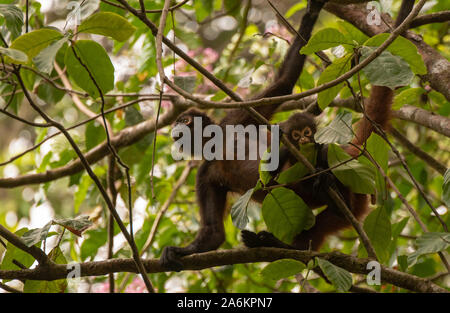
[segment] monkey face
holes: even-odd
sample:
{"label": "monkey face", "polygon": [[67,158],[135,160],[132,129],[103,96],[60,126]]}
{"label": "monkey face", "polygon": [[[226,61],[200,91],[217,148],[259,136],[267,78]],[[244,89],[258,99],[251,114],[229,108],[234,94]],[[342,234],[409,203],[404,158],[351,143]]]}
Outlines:
{"label": "monkey face", "polygon": [[290,134],[292,142],[296,143],[299,148],[301,145],[314,142],[314,137],[313,130],[308,126],[303,127],[305,128],[299,129],[293,129]]}
{"label": "monkey face", "polygon": [[[195,109],[191,109],[179,115],[173,126],[171,134],[172,138],[177,144],[177,153],[182,153],[186,155],[194,156],[194,154],[202,151],[205,139],[202,134],[205,127],[215,123],[204,113]],[[195,145],[201,145],[200,148]]]}
{"label": "monkey face", "polygon": [[181,130],[187,126],[192,132],[193,128],[193,116],[191,115],[184,114],[177,118],[177,119],[172,129],[172,139],[177,140],[181,137],[182,133],[182,131]]}

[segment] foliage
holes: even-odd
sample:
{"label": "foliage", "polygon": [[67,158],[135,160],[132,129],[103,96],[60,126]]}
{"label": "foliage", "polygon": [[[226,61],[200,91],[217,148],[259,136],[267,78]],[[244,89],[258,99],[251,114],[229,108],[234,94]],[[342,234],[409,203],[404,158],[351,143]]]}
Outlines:
{"label": "foliage", "polygon": [[[134,16],[105,2],[93,1],[82,10],[82,22],[76,29],[67,22],[66,0],[62,1],[50,11],[43,10],[46,1],[32,1],[28,23],[29,31],[25,33],[24,6],[10,0],[0,3],[0,22],[2,27],[0,107],[36,123],[45,123],[30,108],[16,76],[7,74],[3,65],[19,70],[24,85],[40,108],[67,128],[74,126],[70,133],[83,153],[97,153],[107,136],[102,122],[86,113],[86,109],[95,113],[114,108],[106,117],[113,134],[156,118],[160,92],[173,93],[168,87],[162,87],[157,73],[155,36]],[[416,46],[400,35],[382,54],[356,75],[318,94],[318,105],[323,111],[315,138],[317,142],[329,145],[328,162],[336,178],[354,192],[376,195],[377,203],[362,223],[382,264],[419,277],[437,276],[446,270],[437,253],[448,253],[450,239],[412,181],[417,181],[446,224],[450,225],[450,169],[445,174],[435,171],[429,164],[389,137],[404,158],[413,177],[400,165],[392,149],[381,136],[373,134],[364,148],[389,177],[429,230],[426,234],[407,211],[399,196],[389,188],[385,177],[367,157],[351,160],[341,147],[353,138],[352,127],[362,114],[336,107],[335,99],[352,99],[354,93],[367,97],[373,84],[388,86],[395,91],[394,110],[413,105],[445,117],[450,116],[450,104],[442,93],[431,89],[426,79],[427,68]],[[267,5],[258,5],[243,29],[243,4],[225,0],[190,1],[182,7],[184,13],[169,15],[164,33],[171,41],[175,32],[176,44],[240,95],[250,98],[267,86],[283,59],[291,36],[285,27],[257,18],[271,12]],[[76,170],[61,179],[0,190],[0,223],[20,237],[27,246],[45,247],[47,255],[57,264],[105,259],[108,242],[107,229],[109,214],[98,189],[86,173]],[[237,264],[201,271],[150,274],[151,279],[157,291],[216,292],[289,292],[301,290],[294,276],[301,272],[312,286],[322,291],[348,291],[361,276],[352,274],[320,257],[309,265],[287,258],[268,264]],[[240,247],[240,228],[255,231],[268,230],[289,244],[295,235],[312,227],[318,212],[310,210],[301,197],[283,185],[297,181],[310,173],[303,164],[298,163],[274,177],[261,170],[258,185],[232,200],[230,217],[225,220],[226,241],[221,248]],[[135,142],[117,147],[119,156],[130,169],[136,245],[141,249],[148,240],[159,210],[169,198],[187,163],[175,162],[171,155],[170,127],[163,127],[155,133],[146,133]],[[362,61],[388,38],[389,34],[380,34],[370,38],[349,23],[328,14],[322,17],[311,39],[301,52],[309,56],[293,93],[305,91],[334,80]],[[63,136],[54,136],[55,128],[35,127],[23,124],[0,113],[0,174],[0,180],[31,174],[41,174],[70,166],[78,157]],[[164,246],[182,246],[192,241],[199,227],[195,191],[195,168],[169,203],[145,257],[158,258]],[[213,101],[228,100],[227,95],[180,58],[164,47],[163,62],[167,76],[185,91]],[[450,139],[444,135],[406,120],[394,119],[392,125],[424,151],[449,168]],[[433,49],[445,57],[449,57],[448,24],[434,23],[415,29]],[[0,241],[0,271],[34,267],[35,259],[7,241],[5,248]],[[322,252],[336,251],[365,257],[366,253],[352,228],[327,241]],[[22,289],[26,292],[63,292],[76,291],[65,279],[52,282],[26,281]],[[128,188],[123,167],[119,167],[121,174],[117,171],[118,212],[129,227]],[[116,224],[113,258],[132,257],[132,252]],[[90,164],[103,185],[107,186],[109,164],[106,157]],[[116,273],[116,287],[126,291],[135,288],[137,278],[124,273]],[[293,4],[284,15],[296,26],[298,14],[305,9],[306,1]],[[317,158],[315,145],[309,145],[300,150],[314,166]],[[83,279],[90,285],[106,287],[107,276]],[[260,206],[251,201],[251,195],[264,189],[268,194]],[[165,1],[145,1],[147,10],[161,10]],[[447,2],[439,0],[426,13],[443,11]],[[314,52],[324,51],[333,63],[327,67]],[[218,120],[225,115],[225,110],[212,109],[208,112]],[[331,285],[318,275],[309,274],[313,267],[321,269]],[[171,105],[165,97],[161,104],[161,115],[169,110]],[[147,15],[154,24],[159,25],[160,12]],[[381,293],[391,291],[391,285],[372,286]],[[38,144],[36,148],[10,162],[10,158]],[[288,118],[291,112],[277,113],[278,122]],[[435,283],[448,288],[448,278],[442,278]],[[139,0],[127,1],[138,9]],[[400,6],[400,1],[393,1],[393,10]],[[152,181],[150,180],[153,158],[155,162]],[[134,101],[128,108],[116,108]],[[77,96],[84,109],[74,101]]]}

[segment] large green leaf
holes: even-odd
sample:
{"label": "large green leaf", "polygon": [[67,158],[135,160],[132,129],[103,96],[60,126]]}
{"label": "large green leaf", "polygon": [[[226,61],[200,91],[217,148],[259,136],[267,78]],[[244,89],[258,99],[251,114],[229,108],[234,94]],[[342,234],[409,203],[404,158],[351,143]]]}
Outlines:
{"label": "large green leaf", "polygon": [[60,32],[53,29],[46,28],[42,28],[22,35],[12,42],[10,48],[22,51],[23,52],[28,55],[29,60],[31,60],[41,52],[45,48],[53,42],[63,38],[63,36]]}
{"label": "large green leaf", "polygon": [[32,59],[38,69],[42,72],[49,75],[52,71],[54,62],[59,49],[69,40],[66,36],[54,42],[42,50],[37,56]]}
{"label": "large green leaf", "polygon": [[300,53],[305,54],[309,54],[330,48],[345,44],[350,45],[355,45],[353,41],[348,39],[340,32],[336,29],[332,28],[326,28],[321,30],[314,34],[308,42],[300,51]]}
{"label": "large green leaf", "polygon": [[438,232],[429,232],[416,239],[416,244],[418,248],[415,252],[408,256],[408,264],[411,266],[417,261],[418,257],[425,254],[434,253],[446,250],[450,245],[450,233]]}
{"label": "large green leaf", "polygon": [[8,48],[0,47],[0,54],[7,56],[17,63],[26,63],[28,60],[28,56],[23,52],[22,51],[10,48]]}
{"label": "large green leaf", "polygon": [[[32,280],[27,280],[25,283],[23,292],[28,293],[64,293],[66,289],[68,284],[66,279],[61,279],[59,280],[50,281],[40,280],[36,281]],[[67,261],[63,253],[59,247],[54,247],[48,256],[51,260],[57,264],[67,264]]]}
{"label": "large green leaf", "polygon": [[[79,86],[95,98],[99,96],[99,92],[96,85],[97,84],[104,95],[106,93],[114,88],[114,68],[108,55],[103,47],[99,44],[90,40],[80,40],[75,43],[72,48],[67,49],[65,57],[65,62],[69,75],[77,84]],[[89,74],[90,72],[96,83],[92,79]],[[83,65],[79,62],[78,58],[80,59]],[[84,66],[90,71],[88,72]],[[75,54],[73,50],[77,53]]]}
{"label": "large green leaf", "polygon": [[[271,180],[272,179],[272,175],[271,172],[263,170],[263,166],[261,165],[265,164],[266,161],[264,160],[270,160],[269,153],[270,153],[270,149],[269,149],[265,151],[261,160],[259,164],[259,174],[260,180],[264,186],[265,185],[268,184]],[[278,165],[281,166],[281,165],[282,164]]]}
{"label": "large green leaf", "polygon": [[[280,184],[288,184],[297,181],[304,176],[309,173],[309,169],[301,162],[297,162],[292,166],[285,170],[281,172],[276,180]],[[313,143],[301,145],[299,150],[308,160],[314,167],[317,162],[317,154],[318,152],[315,144]]]}
{"label": "large green leaf", "polygon": [[265,198],[262,205],[262,212],[264,220],[270,232],[271,232],[279,239],[286,242],[292,242],[293,238],[303,230],[311,228],[315,222],[315,217],[311,210],[301,198],[293,191],[283,187],[272,189],[270,192]]}
{"label": "large green leaf", "polygon": [[265,279],[275,281],[292,276],[304,270],[307,267],[302,262],[292,259],[282,259],[273,262],[264,267],[261,274]]}
{"label": "large green leaf", "polygon": [[331,168],[339,164],[340,165],[332,170],[333,174],[346,186],[356,193],[367,194],[373,194],[375,191],[375,173],[374,168],[357,160],[353,160],[344,164],[340,164],[352,158],[341,148],[334,144],[330,144],[328,148],[328,161]]}
{"label": "large green leaf", "polygon": [[405,217],[399,222],[394,224],[393,223],[391,228],[392,230],[392,237],[388,250],[390,255],[392,255],[395,251],[397,247],[397,240],[402,231],[405,227],[408,221],[409,221],[409,217]]}
{"label": "large green leaf", "polygon": [[[362,70],[369,80],[373,85],[386,86],[392,89],[401,86],[405,86],[410,84],[414,76],[414,74],[407,62],[400,57],[394,55],[388,51],[383,51],[379,56],[365,67]],[[365,59],[373,52],[375,48],[369,47],[363,47],[362,51],[361,60]]]}
{"label": "large green leaf", "polygon": [[362,45],[369,37],[362,32],[354,26],[351,24],[345,21],[338,21],[337,23],[339,30],[341,30],[344,35],[347,39],[347,41],[355,41],[358,45]]}
{"label": "large green leaf", "polygon": [[[8,242],[6,246],[6,251],[1,264],[0,265],[0,270],[17,270],[21,268],[12,261],[14,260],[16,261],[27,268],[29,268],[36,260],[29,254],[18,248],[9,242]],[[23,228],[15,232],[15,235],[19,236],[19,237],[28,232],[28,228]]]}
{"label": "large green leaf", "polygon": [[245,229],[246,225],[247,225],[249,220],[248,219],[247,211],[248,205],[251,199],[254,189],[250,189],[236,201],[233,205],[231,209],[231,215],[232,221],[235,226],[240,229]]}
{"label": "large green leaf", "polygon": [[97,253],[98,249],[102,246],[107,243],[107,233],[105,227],[100,229],[95,229],[89,230],[85,233],[84,237],[85,239],[82,243],[80,249],[80,255],[82,262],[89,258],[93,259]]}
{"label": "large green leaf", "polygon": [[[324,70],[321,74],[317,83],[318,86],[331,81],[337,78],[348,71],[350,69],[351,63],[350,61],[352,56],[350,54],[348,55],[336,60]],[[319,106],[322,110],[332,102],[344,85],[344,82],[341,83],[318,93],[318,102]]]}
{"label": "large green leaf", "polygon": [[349,112],[344,112],[338,114],[332,121],[329,125],[318,130],[315,135],[314,138],[317,143],[326,144],[334,143],[341,144],[345,144],[351,141],[353,137],[352,124],[352,114]]}
{"label": "large green leaf", "polygon": [[196,77],[195,75],[192,75],[188,76],[175,76],[173,77],[175,85],[176,85],[185,91],[189,93],[193,93],[195,89],[196,85]]}
{"label": "large green leaf", "polygon": [[326,260],[320,258],[316,258],[319,266],[325,275],[332,283],[338,291],[343,292],[348,291],[352,285],[352,278],[351,274],[347,271],[333,264]]}
{"label": "large green leaf", "polygon": [[[390,149],[388,145],[380,136],[373,132],[366,143],[366,148],[374,160],[378,163],[386,174],[388,170],[388,154]],[[381,171],[375,170],[376,179],[375,177],[377,196],[378,194],[378,199],[384,201],[387,197],[387,193],[386,182],[384,176],[379,172]],[[368,165],[369,166],[373,166],[371,161],[370,161],[364,157],[361,157],[360,161]]]}
{"label": "large green leaf", "polygon": [[19,8],[12,4],[0,4],[0,15],[1,15],[5,18],[6,24],[6,25],[12,36],[12,38],[14,38],[18,37],[21,33],[23,24],[24,24],[23,17],[23,13],[20,8]]}
{"label": "large green leaf", "polygon": [[369,214],[364,221],[364,228],[381,262],[386,262],[389,257],[389,252],[388,248],[391,241],[391,225],[390,220],[385,208],[381,206]]}
{"label": "large green leaf", "polygon": [[420,87],[416,87],[418,88],[409,88],[405,90],[404,90],[397,95],[395,96],[394,101],[392,107],[392,109],[399,109],[405,105],[408,105],[419,106],[421,102],[421,96],[425,93],[425,89]]}
{"label": "large green leaf", "polygon": [[40,228],[32,229],[27,232],[23,234],[22,239],[27,246],[30,247],[46,239],[50,228],[52,224],[52,221],[49,221],[44,227]]}
{"label": "large green leaf", "polygon": [[83,33],[90,33],[102,35],[111,37],[118,41],[125,41],[133,34],[136,29],[128,20],[121,16],[115,13],[109,12],[100,12],[91,16],[87,19],[82,22],[78,29],[78,32]]}
{"label": "large green leaf", "polygon": [[[408,63],[412,71],[416,74],[423,75],[427,73],[427,69],[423,61],[422,57],[419,53],[416,46],[412,42],[405,38],[401,36],[399,36],[390,44],[386,50],[393,54],[393,55],[398,56]],[[386,33],[382,33],[375,36],[367,40],[364,44],[364,46],[379,46],[391,35]]]}

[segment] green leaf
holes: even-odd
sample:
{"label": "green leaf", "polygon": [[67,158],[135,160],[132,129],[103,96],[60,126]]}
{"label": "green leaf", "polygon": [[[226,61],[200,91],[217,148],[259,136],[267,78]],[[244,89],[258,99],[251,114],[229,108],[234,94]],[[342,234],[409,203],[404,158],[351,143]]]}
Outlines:
{"label": "green leaf", "polygon": [[424,89],[420,87],[416,88],[409,88],[405,90],[404,90],[397,95],[395,96],[392,108],[397,110],[406,105],[420,106],[421,102],[421,96],[425,93],[425,89]]}
{"label": "green leaf", "polygon": [[[12,262],[14,260],[27,268],[28,268],[36,261],[32,256],[20,249],[15,246],[9,242],[7,242],[5,254],[2,261],[0,265],[0,270],[15,270],[22,269],[17,265]],[[15,232],[15,236],[16,235],[20,237],[27,232],[28,232],[28,228],[23,228]]]}
{"label": "green leaf", "polygon": [[395,251],[397,247],[397,242],[398,236],[399,236],[406,225],[409,219],[409,217],[405,217],[407,218],[404,218],[399,222],[392,225],[392,237],[388,250],[390,255],[392,255]]}
{"label": "green leaf", "polygon": [[47,47],[42,50],[37,56],[32,59],[38,69],[42,72],[49,75],[53,71],[53,66],[58,50],[69,40],[66,36],[61,39],[54,42]]}
{"label": "green leaf", "polygon": [[[51,281],[39,280],[41,281],[28,280],[25,282],[24,289],[24,293],[64,293],[66,289],[68,284],[66,279],[62,279],[58,280]],[[51,260],[57,264],[67,264],[67,261],[59,247],[55,247],[48,255]]]}
{"label": "green leaf", "polygon": [[332,121],[329,125],[325,127],[318,130],[315,135],[314,138],[317,143],[326,144],[334,143],[341,144],[345,144],[351,141],[353,137],[352,124],[352,114],[349,112],[344,112],[338,114]]}
{"label": "green leaf", "polygon": [[115,13],[109,12],[101,12],[94,14],[87,19],[82,22],[78,29],[78,32],[83,33],[89,33],[102,35],[111,37],[118,41],[125,41],[134,33],[136,29],[128,20],[121,16]]}
{"label": "green leaf", "polygon": [[99,144],[104,140],[106,139],[106,135],[105,130],[103,126],[97,123],[90,123],[86,126],[85,133],[85,138],[86,150],[90,150]]}
{"label": "green leaf", "polygon": [[[362,70],[369,80],[373,85],[386,86],[392,89],[396,88],[396,87],[409,85],[414,77],[414,74],[407,62],[400,57],[394,55],[388,51],[383,51],[379,56],[365,67]],[[365,59],[373,52],[375,48],[367,47],[363,47],[362,51],[361,62]]]}
{"label": "green leaf", "polygon": [[442,195],[442,199],[448,208],[449,206],[450,208],[450,169],[447,169],[444,175],[444,180],[442,189],[443,189]]}
{"label": "green leaf", "polygon": [[176,85],[185,91],[189,93],[193,93],[195,89],[196,83],[196,76],[192,76],[174,76],[174,81],[175,85]]}
{"label": "green leaf", "polygon": [[390,256],[388,250],[391,240],[391,224],[386,210],[382,205],[369,214],[364,221],[364,228],[375,250],[377,255],[382,262],[386,262]]}
{"label": "green leaf", "polygon": [[440,252],[446,250],[450,245],[450,233],[438,232],[429,232],[416,239],[416,244],[418,248],[415,252],[408,256],[408,263],[411,267],[417,260],[419,256],[426,254]]}
{"label": "green leaf", "polygon": [[254,188],[250,189],[236,201],[233,205],[231,209],[231,216],[233,224],[234,225],[241,230],[245,228],[248,223],[249,219],[248,218],[247,211],[248,205],[251,199],[254,189],[252,189]]}
{"label": "green leaf", "polygon": [[49,221],[44,227],[40,228],[32,229],[27,232],[23,234],[22,239],[24,242],[26,246],[30,247],[46,239],[50,228],[52,224],[52,221]]}
{"label": "green leaf", "polygon": [[[288,184],[297,181],[304,176],[309,173],[309,169],[301,162],[297,162],[292,166],[285,170],[281,172],[276,180],[280,184]],[[317,160],[317,149],[314,143],[306,144],[301,145],[299,150],[308,160],[315,167]]]}
{"label": "green leaf", "polygon": [[10,57],[10,58],[18,63],[24,63],[28,62],[28,56],[23,52],[22,51],[10,48],[8,48],[0,47],[0,54]]}
{"label": "green leaf", "polygon": [[[350,61],[352,56],[348,55],[336,60],[324,70],[321,74],[317,83],[317,87],[318,86],[331,81],[337,78],[348,71],[350,69],[351,63]],[[344,85],[344,82],[341,83],[318,93],[318,100],[319,106],[322,110],[332,102]]]}
{"label": "green leaf", "polygon": [[[388,154],[390,149],[388,145],[380,136],[373,132],[366,143],[366,148],[372,157],[381,167],[386,174],[388,170]],[[379,199],[387,199],[387,191],[385,178],[383,176],[377,169],[375,172],[376,178],[375,177],[377,195]],[[361,158],[361,162],[362,162],[370,166],[373,166],[371,161],[365,158]]]}
{"label": "green leaf", "polygon": [[361,31],[351,24],[345,21],[339,21],[337,22],[339,30],[341,30],[345,37],[346,37],[347,41],[355,41],[360,45],[362,45],[369,37],[363,33]]}
{"label": "green leaf", "polygon": [[270,192],[265,198],[262,205],[262,212],[264,220],[270,232],[271,232],[279,239],[286,242],[292,242],[293,238],[303,230],[311,228],[315,222],[315,217],[311,210],[301,198],[293,191],[284,187],[280,187],[270,191]]}
{"label": "green leaf", "polygon": [[20,8],[16,7],[15,5],[9,4],[0,4],[0,15],[1,15],[5,18],[6,22],[6,26],[10,32],[12,36],[12,38],[14,38],[18,37],[21,33],[24,22],[23,19],[23,13]]}
{"label": "green leaf", "polygon": [[339,181],[356,193],[365,194],[373,194],[375,191],[375,171],[372,167],[357,160],[352,160],[342,165],[341,163],[350,159],[351,157],[341,148],[334,144],[330,144],[328,148],[328,161],[331,168],[339,164],[341,165],[336,168],[332,169],[333,174],[337,177]]}
{"label": "green leaf", "polygon": [[[395,55],[400,57],[409,64],[410,68],[416,74],[423,75],[427,73],[427,69],[423,61],[422,57],[419,53],[416,46],[412,42],[405,38],[401,36],[399,36],[390,44],[386,50]],[[367,40],[364,44],[364,46],[379,46],[391,35],[386,33],[382,33],[375,36]]]}
{"label": "green leaf", "polygon": [[400,255],[397,257],[397,261],[399,265],[401,271],[406,271],[408,267],[407,256],[405,255]]}
{"label": "green leaf", "polygon": [[89,216],[77,216],[79,217],[63,219],[58,219],[54,220],[54,224],[57,224],[65,228],[76,235],[80,237],[81,237],[81,234],[93,224],[92,221],[89,220]]}
{"label": "green leaf", "polygon": [[336,288],[339,292],[345,292],[349,290],[352,285],[352,278],[351,274],[347,271],[333,264],[326,260],[320,258],[316,258],[319,266],[325,275],[332,283]]}
{"label": "green leaf", "polygon": [[270,160],[268,154],[270,153],[270,149],[269,149],[265,151],[261,160],[259,164],[259,174],[260,180],[264,186],[265,185],[266,185],[271,181],[272,177],[271,173],[268,171],[266,171],[262,170],[262,164],[264,164],[265,160]]}
{"label": "green leaf", "polygon": [[[99,44],[90,40],[80,40],[75,43],[72,48],[67,49],[65,57],[65,62],[69,75],[77,84],[79,86],[95,98],[99,96],[99,92],[89,74],[90,72],[103,94],[105,94],[114,88],[114,68],[108,55],[103,47]],[[78,59],[79,58],[89,71],[88,72]],[[74,49],[76,53],[76,57],[74,51]]]}
{"label": "green leaf", "polygon": [[278,280],[292,276],[304,270],[307,267],[302,262],[292,259],[282,259],[273,262],[269,264],[262,269],[261,274],[264,278],[266,280],[278,281]]}
{"label": "green leaf", "polygon": [[107,232],[105,228],[97,229],[88,230],[83,237],[86,239],[81,243],[80,252],[81,261],[85,261],[89,256],[92,260],[97,253],[98,249],[104,245],[107,241]]}
{"label": "green leaf", "polygon": [[10,48],[14,49],[19,50],[27,54],[30,61],[41,52],[45,48],[55,41],[64,38],[62,34],[54,29],[42,28],[22,35],[13,41]]}
{"label": "green leaf", "polygon": [[349,40],[340,32],[336,29],[332,28],[326,28],[321,30],[314,34],[308,42],[300,51],[301,54],[311,54],[323,50],[345,44],[354,46],[354,41]]}

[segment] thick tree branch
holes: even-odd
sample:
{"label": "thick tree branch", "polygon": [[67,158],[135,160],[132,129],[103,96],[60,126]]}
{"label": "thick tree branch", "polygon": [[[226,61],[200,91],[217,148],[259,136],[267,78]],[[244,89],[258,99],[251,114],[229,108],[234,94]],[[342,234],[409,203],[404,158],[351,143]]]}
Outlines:
{"label": "thick tree branch", "polygon": [[434,169],[442,175],[444,174],[447,169],[447,167],[443,164],[434,158],[433,157],[416,146],[410,141],[400,132],[397,129],[393,128],[390,131],[393,136],[404,146],[410,151],[428,164]]}
{"label": "thick tree branch", "polygon": [[[287,258],[299,260],[305,264],[315,257],[320,257],[352,273],[365,275],[369,273],[367,269],[367,263],[371,261],[370,259],[362,259],[336,252],[328,253],[323,253],[295,250],[272,248],[255,248],[253,249],[244,249],[222,250],[215,251],[188,256],[181,259],[184,270],[200,270],[218,266],[237,264],[261,262],[272,262],[276,260]],[[448,291],[426,279],[417,277],[413,275],[401,272],[381,265],[381,281],[416,292],[431,292],[444,293]],[[41,268],[11,271],[0,270],[0,279],[6,279],[54,280],[66,278],[72,267],[68,267],[65,265],[56,264],[49,268]],[[107,275],[112,272],[137,272],[135,264],[132,259],[116,259],[94,262],[79,263],[82,277]],[[166,272],[161,267],[158,259],[144,260],[144,264],[148,273]]]}
{"label": "thick tree branch", "polygon": [[[448,84],[450,81],[450,62],[437,51],[425,43],[420,36],[411,31],[407,31],[406,33],[402,34],[414,44],[415,44],[424,61],[428,71],[428,74],[422,76],[422,78],[430,82],[431,87],[440,92],[450,101],[450,88],[448,88]],[[373,36],[380,33],[389,32],[389,28],[385,24],[378,25],[369,25],[367,22],[367,16],[368,12],[364,4],[338,5],[334,3],[328,3],[325,7],[326,10],[347,21],[354,25],[368,36]],[[383,13],[383,18],[391,23],[392,21],[388,14]]]}
{"label": "thick tree branch", "polygon": [[413,28],[428,24],[435,23],[442,23],[446,22],[450,20],[450,10],[446,10],[448,11],[436,12],[419,16],[415,18],[412,22],[409,28]]}
{"label": "thick tree branch", "polygon": [[393,112],[393,116],[400,119],[414,122],[420,125],[424,126],[433,130],[450,138],[450,119],[443,116],[432,113],[418,107],[406,105],[399,110]]}
{"label": "thick tree branch", "polygon": [[[75,160],[65,166],[42,173],[37,173],[29,174],[13,178],[0,178],[0,188],[12,188],[25,185],[38,184],[54,180],[75,174],[85,169],[79,160]],[[155,120],[148,120],[118,132],[115,136],[111,138],[111,144],[117,149],[134,144],[155,130]],[[84,155],[89,164],[95,163],[102,159],[110,153],[107,143],[105,142],[97,146]],[[179,114],[183,111],[184,107],[174,106],[174,107],[161,116],[159,120],[158,127],[159,128],[165,127],[174,121]]]}

